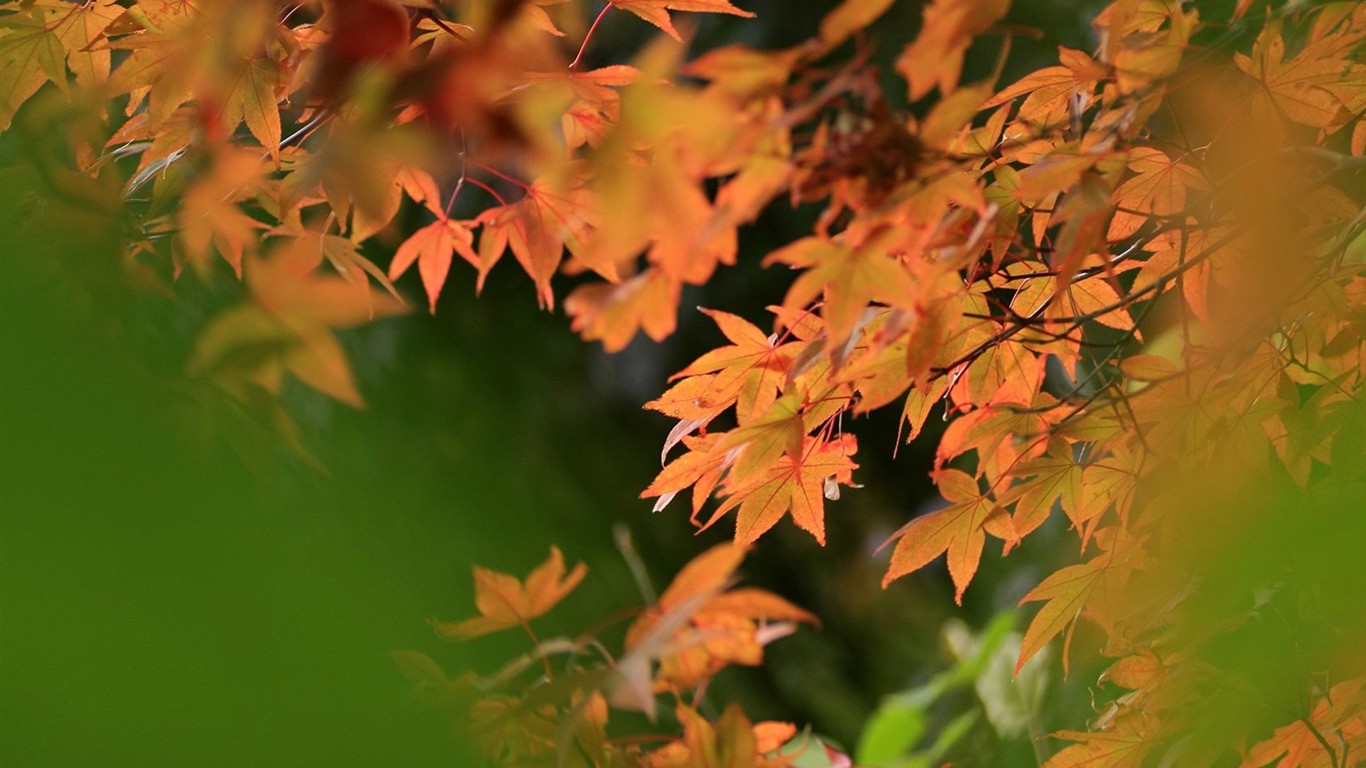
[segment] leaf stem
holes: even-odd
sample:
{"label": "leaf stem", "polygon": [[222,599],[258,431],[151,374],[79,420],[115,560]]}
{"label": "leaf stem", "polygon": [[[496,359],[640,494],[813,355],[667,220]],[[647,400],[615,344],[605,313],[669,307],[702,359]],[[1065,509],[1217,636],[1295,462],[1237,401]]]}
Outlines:
{"label": "leaf stem", "polygon": [[613,3],[609,1],[604,6],[595,19],[587,32],[575,57],[568,67],[570,71],[576,70],[582,59],[586,51],[589,42],[598,26],[609,10],[613,7]]}

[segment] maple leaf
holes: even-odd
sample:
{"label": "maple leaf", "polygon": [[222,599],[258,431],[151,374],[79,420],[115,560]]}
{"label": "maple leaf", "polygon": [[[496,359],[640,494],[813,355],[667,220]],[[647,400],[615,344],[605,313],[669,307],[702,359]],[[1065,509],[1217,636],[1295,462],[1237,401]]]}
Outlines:
{"label": "maple leaf", "polygon": [[806,270],[794,281],[784,301],[784,307],[790,311],[803,309],[818,296],[823,294],[824,302],[821,313],[831,345],[836,348],[843,344],[870,303],[875,302],[904,307],[916,293],[916,285],[899,261],[887,254],[886,249],[899,236],[896,230],[889,228],[879,232],[857,247],[851,247],[818,237],[807,238],[775,251],[765,258],[764,264],[781,263]]}
{"label": "maple leaf", "polygon": [[670,335],[676,326],[676,309],[681,291],[681,284],[659,269],[649,268],[619,283],[591,283],[575,289],[565,300],[565,311],[573,319],[571,328],[589,341],[601,340],[606,351],[615,352],[624,348],[641,328],[649,338],[659,341]]}
{"label": "maple leaf", "polygon": [[803,398],[795,393],[780,397],[761,417],[728,432],[715,450],[726,453],[740,449],[730,469],[729,482],[742,485],[771,466],[783,455],[796,456],[801,448],[806,429],[802,411]]}
{"label": "maple leaf", "polygon": [[[124,13],[124,9],[114,0],[95,0],[91,2],[73,4],[51,24],[50,29],[60,42],[66,53],[67,65],[75,76],[76,84],[83,89],[90,89],[102,84],[109,77],[111,64],[110,49],[101,43],[105,31]],[[58,83],[62,86],[66,85],[64,76]]]}
{"label": "maple leaf", "polygon": [[183,250],[184,258],[202,274],[207,273],[210,251],[214,250],[241,276],[244,256],[256,252],[260,232],[266,226],[242,210],[238,202],[250,196],[265,171],[261,157],[255,152],[243,149],[222,151],[214,157],[209,172],[196,179],[184,195],[176,214],[180,229],[176,243]]}
{"label": "maple leaf", "polygon": [[721,311],[700,309],[711,318],[733,344],[710,351],[670,378],[675,379],[702,374],[716,373],[709,381],[717,401],[735,400],[737,420],[746,424],[768,410],[775,401],[783,385],[796,348],[801,345],[794,343],[778,344],[776,338],[766,336],[756,327],[737,316]]}
{"label": "maple leaf", "polygon": [[1059,503],[1066,513],[1075,520],[1081,503],[1083,469],[1070,456],[1070,447],[1061,442],[1055,442],[1045,455],[1020,464],[1010,473],[1017,478],[1029,478],[1000,496],[1001,505],[1015,504],[1012,518],[1017,534],[1022,537],[1036,529],[1048,519],[1055,503]]}
{"label": "maple leaf", "polygon": [[42,8],[34,5],[27,12],[10,14],[0,17],[0,131],[7,130],[20,106],[50,79],[65,82],[66,73],[61,42],[48,26],[48,20]]}
{"label": "maple leaf", "polygon": [[941,494],[951,503],[947,508],[918,517],[891,536],[888,541],[897,541],[888,570],[883,579],[883,586],[922,567],[947,551],[949,571],[955,587],[955,601],[960,604],[963,594],[976,572],[987,532],[1006,540],[1016,540],[1008,518],[993,499],[980,491],[976,480],[960,470],[948,469],[940,471],[937,481]]}
{"label": "maple leaf", "polygon": [[[590,223],[585,217],[586,190],[563,190],[555,181],[543,180],[527,185],[525,197],[515,203],[487,210],[476,218],[474,224],[483,226],[478,247],[479,287],[506,250],[510,250],[538,289],[538,300],[543,307],[554,308],[554,297],[549,281],[560,265],[566,245],[578,249],[587,240]],[[590,266],[602,270],[609,279],[616,279],[616,274],[610,266],[589,262]]]}
{"label": "maple leaf", "polygon": [[780,51],[761,51],[742,45],[731,45],[710,50],[686,64],[683,70],[685,74],[711,81],[715,86],[728,94],[740,97],[751,97],[775,91],[789,79],[802,53],[799,48]]}
{"label": "maple leaf", "polygon": [[702,527],[708,527],[732,510],[737,510],[735,541],[746,545],[756,540],[786,515],[790,514],[794,523],[809,533],[823,546],[825,542],[824,500],[838,498],[837,484],[852,485],[851,473],[857,466],[850,458],[858,448],[853,435],[844,434],[831,442],[805,436],[803,445],[796,455],[784,455],[770,468],[742,487],[727,486],[725,500]]}
{"label": "maple leaf", "polygon": [[1138,768],[1145,763],[1151,740],[1158,730],[1158,722],[1149,714],[1139,711],[1131,711],[1116,719],[1109,729],[1090,732],[1064,731],[1055,732],[1052,736],[1078,742],[1061,750],[1044,763],[1043,768],[1088,768],[1099,765],[1116,768]]}
{"label": "maple leaf", "polygon": [[267,259],[248,259],[245,278],[253,300],[221,314],[200,334],[186,367],[191,376],[210,376],[241,398],[251,386],[278,393],[281,375],[287,371],[309,386],[357,408],[363,405],[341,346],[331,329],[350,327],[403,311],[403,305],[396,298],[353,284],[345,278],[319,275],[316,270],[323,257],[316,237],[291,238]]}
{"label": "maple leaf", "polygon": [[916,101],[937,86],[942,94],[947,95],[957,86],[965,54],[974,37],[984,32],[1004,16],[1009,6],[1009,0],[935,0],[924,8],[922,26],[915,40],[906,47],[896,62],[896,69],[908,82],[911,101]]}
{"label": "maple leaf", "polygon": [[443,637],[450,640],[463,640],[481,636],[512,627],[521,626],[549,611],[580,583],[586,574],[586,566],[581,562],[567,573],[563,557],[559,549],[551,546],[549,558],[530,572],[524,582],[514,576],[474,566],[475,602],[480,615],[460,622],[452,623],[432,621],[432,627]]}
{"label": "maple leaf", "polygon": [[1065,123],[1070,120],[1073,99],[1089,100],[1097,82],[1107,74],[1107,69],[1085,53],[1059,46],[1061,66],[1047,67],[1029,74],[999,92],[983,104],[983,108],[993,108],[1024,96],[1018,111],[1018,121],[1028,123],[1037,133]]}
{"label": "maple leaf", "polygon": [[1138,147],[1131,151],[1128,168],[1136,175],[1116,187],[1112,199],[1117,209],[1110,223],[1107,238],[1113,242],[1133,236],[1150,217],[1166,217],[1179,212],[1186,205],[1186,190],[1205,187],[1204,180],[1194,168],[1182,162],[1172,160],[1165,152],[1148,147]]}
{"label": "maple leaf", "polygon": [[429,300],[429,311],[434,314],[437,301],[448,274],[454,253],[458,253],[473,266],[480,267],[480,259],[472,247],[473,235],[461,222],[443,217],[412,234],[397,250],[389,269],[390,280],[396,280],[416,262]]}
{"label": "maple leaf", "polygon": [[819,30],[821,41],[827,46],[837,45],[856,32],[862,31],[891,7],[893,0],[845,0],[823,17]]}
{"label": "maple leaf", "polygon": [[1119,529],[1102,531],[1103,553],[1084,563],[1065,567],[1051,574],[1020,600],[1020,605],[1030,602],[1046,601],[1032,620],[1025,633],[1015,668],[1016,675],[1027,661],[1064,629],[1068,629],[1062,656],[1065,673],[1068,666],[1072,630],[1083,611],[1107,607],[1091,605],[1093,594],[1101,601],[1115,599],[1120,585],[1126,580],[1136,564],[1136,543]]}
{"label": "maple leaf", "polygon": [[1366,67],[1335,56],[1324,40],[1310,45],[1293,57],[1286,58],[1286,47],[1278,23],[1270,23],[1263,30],[1254,44],[1251,55],[1235,54],[1234,59],[1237,67],[1260,82],[1259,97],[1269,97],[1275,108],[1295,122],[1316,127],[1326,127],[1333,123],[1343,105],[1333,87],[1347,80],[1349,71],[1358,78],[1366,74]]}
{"label": "maple leaf", "polygon": [[643,764],[649,768],[783,768],[791,764],[791,757],[771,755],[796,734],[796,728],[793,724],[770,721],[752,724],[737,704],[729,704],[713,725],[694,710],[680,704],[675,715],[684,728],[683,737],[645,755]]}
{"label": "maple leaf", "polygon": [[751,18],[756,15],[735,6],[727,0],[610,0],[611,5],[631,13],[657,27],[676,40],[682,43],[682,38],[672,24],[668,11],[700,12],[719,13]]}
{"label": "maple leaf", "polygon": [[722,544],[705,551],[684,566],[658,600],[635,620],[627,631],[626,646],[628,653],[646,649],[661,662],[656,688],[678,690],[693,687],[729,664],[760,664],[765,644],[791,631],[791,622],[814,622],[816,617],[766,590],[748,588],[725,591],[749,548],[735,544]]}
{"label": "maple leaf", "polygon": [[435,180],[429,173],[416,167],[398,165],[384,176],[391,180],[378,204],[372,208],[368,206],[357,206],[352,213],[351,237],[358,242],[365,240],[385,229],[399,212],[405,196],[440,218],[446,218],[445,211]]}
{"label": "maple leaf", "polygon": [[713,435],[696,438],[682,437],[681,440],[690,450],[664,467],[647,488],[640,494],[640,498],[659,497],[652,511],[658,512],[666,507],[679,492],[690,487],[693,491],[692,515],[690,519],[694,524],[700,525],[698,518],[701,508],[719,481],[722,473],[726,467],[726,453],[714,450],[722,435]]}
{"label": "maple leaf", "polygon": [[1349,753],[1348,747],[1359,747],[1366,738],[1366,716],[1362,715],[1366,700],[1362,690],[1366,687],[1366,679],[1358,677],[1338,683],[1317,701],[1309,717],[1276,729],[1272,736],[1256,744],[1246,752],[1240,768],[1255,768],[1269,765],[1275,760],[1277,768],[1293,768],[1297,766],[1330,766],[1341,763],[1325,750],[1321,734],[1332,734],[1336,743],[1343,747],[1342,756]]}

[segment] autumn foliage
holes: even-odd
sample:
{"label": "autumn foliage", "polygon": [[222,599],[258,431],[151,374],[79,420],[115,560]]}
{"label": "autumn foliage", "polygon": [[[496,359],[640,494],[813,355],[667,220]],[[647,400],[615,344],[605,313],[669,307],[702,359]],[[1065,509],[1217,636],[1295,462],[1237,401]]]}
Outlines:
{"label": "autumn foliage", "polygon": [[[768,591],[732,587],[745,549],[786,518],[824,544],[829,510],[856,481],[856,416],[893,408],[909,441],[934,417],[948,421],[931,470],[945,505],[909,521],[891,538],[884,586],[943,557],[960,602],[990,542],[1008,552],[1059,515],[1074,534],[1076,560],[1037,583],[1016,669],[1056,640],[1063,656],[1110,659],[1094,720],[1064,732],[1047,765],[1351,766],[1366,757],[1366,617],[1359,604],[1366,416],[1361,359],[1366,337],[1366,5],[1239,3],[1221,15],[1172,0],[1118,0],[1094,17],[1094,49],[1059,48],[1054,65],[999,83],[1014,34],[1006,0],[933,0],[892,66],[904,92],[886,93],[863,30],[892,7],[890,0],[845,0],[798,46],[774,51],[731,45],[684,58],[690,13],[753,15],[725,0],[611,0],[593,20],[567,0],[220,2],[38,0],[0,5],[0,126],[60,114],[68,152],[44,171],[64,194],[124,212],[128,278],[173,293],[175,280],[242,280],[251,300],[206,324],[185,373],[262,412],[293,441],[278,395],[286,375],[351,406],[364,403],[334,332],[406,310],[395,281],[416,270],[429,312],[440,312],[452,269],[474,270],[479,284],[507,256],[529,276],[541,307],[561,306],[582,338],[619,351],[640,333],[658,341],[674,331],[684,289],[737,262],[739,233],[769,207],[816,204],[809,233],[761,257],[764,266],[793,272],[785,298],[761,319],[707,309],[718,345],[679,372],[648,407],[677,421],[663,443],[664,467],[643,493],[659,511],[686,505],[696,526],[734,525],[735,543],[702,553],[630,625],[619,653],[585,637],[541,641],[530,627],[583,579],[556,551],[525,579],[476,568],[477,617],[433,627],[451,641],[520,627],[534,648],[494,675],[450,677],[423,655],[401,654],[403,670],[461,713],[496,764],[777,766],[821,745],[782,723],[753,723],[736,707],[709,721],[694,704],[713,675],[730,664],[760,664],[764,645],[816,617]],[[589,69],[583,61],[607,13],[635,14],[644,44],[633,61]],[[677,740],[650,746],[609,735],[609,709],[657,713],[662,695],[676,708]],[[1299,628],[1268,676],[1254,655],[1272,615]],[[968,51],[996,62],[986,79],[964,81]]]}

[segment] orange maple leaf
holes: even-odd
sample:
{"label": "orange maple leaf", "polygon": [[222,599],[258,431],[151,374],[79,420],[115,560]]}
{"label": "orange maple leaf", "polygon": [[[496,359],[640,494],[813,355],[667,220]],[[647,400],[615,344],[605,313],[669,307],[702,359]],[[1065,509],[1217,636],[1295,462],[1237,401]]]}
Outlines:
{"label": "orange maple leaf", "polygon": [[961,471],[949,468],[940,472],[937,481],[941,493],[951,504],[946,508],[914,519],[888,539],[897,541],[888,570],[883,579],[884,587],[900,577],[919,569],[947,551],[949,572],[955,586],[955,601],[960,604],[963,594],[976,572],[985,540],[985,532],[1008,541],[1017,539],[1008,517],[990,496],[980,491],[976,479]]}
{"label": "orange maple leaf", "polygon": [[793,738],[797,729],[790,723],[771,721],[752,724],[737,704],[730,704],[713,725],[690,707],[679,705],[675,714],[684,727],[683,737],[645,755],[643,764],[649,768],[708,768],[725,765],[729,768],[785,768],[791,764],[792,757],[779,755],[767,757]]}
{"label": "orange maple leaf", "polygon": [[709,386],[716,394],[715,401],[735,401],[737,420],[744,424],[766,411],[776,401],[797,348],[802,345],[796,343],[778,344],[776,338],[767,336],[755,326],[735,315],[720,311],[700,309],[712,318],[732,344],[708,352],[671,378],[675,379],[701,374],[716,373]]}
{"label": "orange maple leaf", "polygon": [[803,397],[795,393],[780,397],[762,417],[728,432],[715,449],[724,454],[740,449],[731,466],[728,482],[742,486],[775,464],[783,454],[794,456],[799,453],[807,430],[802,412]]}
{"label": "orange maple leaf", "polygon": [[1273,736],[1257,744],[1248,750],[1239,768],[1252,768],[1269,765],[1278,759],[1277,768],[1290,768],[1294,766],[1330,766],[1338,763],[1324,748],[1321,734],[1332,734],[1339,745],[1347,743],[1341,754],[1346,755],[1350,746],[1360,747],[1366,732],[1366,717],[1362,714],[1366,705],[1365,679],[1359,677],[1336,684],[1317,702],[1310,717],[1276,729]]}
{"label": "orange maple leaf", "polygon": [[790,311],[801,311],[819,295],[824,295],[822,314],[832,349],[838,349],[853,331],[860,317],[872,301],[905,307],[916,294],[915,284],[901,263],[886,252],[899,233],[890,228],[873,234],[856,247],[816,237],[805,238],[772,253],[765,259],[764,264],[781,263],[808,269],[794,281],[784,301],[784,308]]}
{"label": "orange maple leaf", "polygon": [[737,543],[746,544],[754,542],[789,512],[794,523],[811,534],[821,545],[825,545],[824,500],[838,498],[838,484],[852,485],[851,473],[858,466],[849,458],[858,450],[854,436],[845,434],[830,442],[806,436],[802,449],[796,455],[784,455],[768,470],[744,486],[727,490],[727,497],[702,528],[708,527],[730,511],[738,508],[735,537]]}
{"label": "orange maple leaf", "polygon": [[565,311],[572,319],[571,329],[582,334],[585,340],[601,340],[606,351],[615,352],[624,348],[641,328],[649,338],[659,341],[671,334],[676,326],[676,311],[682,285],[662,270],[651,267],[634,276],[619,283],[591,283],[576,288],[565,300]]}
{"label": "orange maple leaf", "polygon": [[[653,607],[647,608],[628,630],[626,640],[627,653],[639,648],[654,648],[661,667],[655,684],[660,690],[691,688],[729,664],[755,665],[762,662],[763,645],[792,631],[791,622],[816,622],[814,615],[765,590],[749,588],[725,591],[749,548],[725,543],[703,553],[684,566]],[[667,638],[658,636],[661,629],[667,632]],[[781,624],[769,625],[770,620]]]}
{"label": "orange maple leaf", "polygon": [[1067,629],[1062,656],[1065,674],[1067,670],[1072,633],[1076,621],[1084,611],[1096,607],[1087,605],[1095,593],[1101,601],[1116,591],[1116,587],[1127,579],[1135,563],[1134,540],[1117,529],[1108,529],[1097,535],[1105,551],[1088,562],[1065,567],[1051,574],[1020,600],[1020,605],[1029,602],[1046,601],[1026,630],[1015,669],[1016,674],[1033,655],[1037,653],[1056,635]]}
{"label": "orange maple leaf", "polygon": [[629,12],[654,25],[676,40],[681,42],[682,38],[672,24],[668,11],[702,12],[719,13],[751,18],[756,15],[737,7],[726,0],[610,0],[612,5]]}
{"label": "orange maple leaf", "polygon": [[439,635],[450,640],[462,640],[480,636],[512,627],[525,625],[531,620],[544,614],[558,603],[581,582],[586,573],[586,566],[580,562],[566,575],[563,557],[559,549],[552,546],[547,560],[532,570],[524,583],[513,576],[478,567],[473,568],[476,594],[475,603],[481,615],[456,623],[430,622]]}
{"label": "orange maple leaf", "polygon": [[[536,181],[526,187],[526,196],[512,204],[486,210],[474,220],[483,226],[479,244],[479,273],[478,286],[481,290],[485,277],[509,248],[519,263],[536,284],[539,302],[544,307],[553,308],[555,299],[549,283],[562,261],[566,245],[577,250],[588,239],[589,223],[586,218],[585,192],[581,190],[562,192],[556,191],[549,182]],[[618,276],[609,268],[595,262],[588,264],[610,280],[615,280]]]}
{"label": "orange maple leaf", "polygon": [[988,29],[1004,16],[1009,6],[1009,0],[936,0],[924,8],[922,28],[916,39],[906,48],[896,63],[896,69],[908,82],[911,101],[919,100],[937,85],[942,94],[948,94],[956,87],[960,76],[965,53],[973,38]]}
{"label": "orange maple leaf", "polygon": [[434,315],[436,303],[448,274],[454,252],[458,253],[473,266],[480,267],[480,259],[471,246],[473,238],[470,230],[456,220],[443,217],[412,234],[397,250],[389,269],[390,280],[396,280],[416,262],[429,300],[429,309]]}
{"label": "orange maple leaf", "polygon": [[1045,768],[1089,768],[1100,765],[1115,768],[1139,768],[1144,764],[1153,737],[1158,731],[1158,723],[1155,718],[1139,710],[1129,710],[1126,714],[1118,718],[1109,729],[1090,732],[1064,731],[1055,732],[1052,736],[1079,742],[1064,748],[1045,763]]}

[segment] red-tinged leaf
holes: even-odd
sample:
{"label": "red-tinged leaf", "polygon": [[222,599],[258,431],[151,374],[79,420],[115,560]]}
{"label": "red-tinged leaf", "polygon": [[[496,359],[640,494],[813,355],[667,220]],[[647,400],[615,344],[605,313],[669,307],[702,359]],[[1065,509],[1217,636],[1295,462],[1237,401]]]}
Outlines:
{"label": "red-tinged leaf", "polygon": [[612,5],[629,12],[654,25],[676,40],[682,39],[670,20],[669,11],[700,12],[719,13],[751,18],[755,15],[737,7],[726,0],[611,0]]}
{"label": "red-tinged leaf", "polygon": [[926,147],[943,150],[947,148],[955,138],[972,127],[972,122],[981,109],[984,101],[990,93],[988,87],[983,84],[963,88],[940,100],[925,118],[920,127],[919,137]]}
{"label": "red-tinged leaf", "polygon": [[764,755],[776,752],[795,737],[797,729],[793,723],[774,721],[757,722],[753,727],[757,753]]}
{"label": "red-tinged leaf", "polygon": [[473,568],[476,594],[475,600],[480,616],[456,623],[431,622],[437,633],[449,640],[463,640],[522,625],[548,612],[581,582],[586,573],[586,566],[580,563],[567,573],[561,552],[555,547],[551,547],[549,559],[533,569],[523,583],[513,576],[477,567]]}
{"label": "red-tinged leaf", "polygon": [[1073,72],[1065,66],[1055,66],[1041,69],[1031,73],[1002,90],[983,103],[982,108],[986,109],[998,106],[1023,96],[1037,94],[1036,98],[1046,104],[1070,93],[1075,85]]}
{"label": "red-tinged leaf", "polygon": [[737,510],[735,539],[740,544],[751,544],[786,515],[790,514],[794,523],[812,535],[823,546],[825,541],[824,504],[829,483],[852,485],[851,473],[857,466],[850,457],[858,450],[854,436],[847,434],[827,443],[808,436],[798,456],[783,456],[773,466],[749,484],[739,487],[727,486],[727,497],[704,526],[709,526],[732,510]]}
{"label": "red-tinged leaf", "polygon": [[642,75],[641,70],[632,66],[620,64],[606,66],[591,70],[576,70],[569,74],[571,81],[578,83],[589,83],[597,86],[610,87],[619,87],[628,85],[637,81]]}
{"label": "red-tinged leaf", "polygon": [[646,409],[657,411],[681,420],[707,422],[735,403],[735,394],[719,393],[711,384],[714,375],[699,375],[686,378],[670,387],[665,393],[658,398],[645,404]]}
{"label": "red-tinged leaf", "polygon": [[884,587],[896,579],[917,570],[947,552],[949,572],[955,585],[955,601],[960,604],[964,592],[975,574],[985,542],[984,527],[992,513],[998,510],[997,503],[977,490],[977,481],[959,470],[948,469],[940,473],[938,483],[945,498],[952,502],[947,508],[921,516],[910,522],[889,539],[897,541],[888,570],[883,579]]}
{"label": "red-tinged leaf", "polygon": [[[578,249],[588,238],[588,197],[584,190],[562,190],[552,182],[537,181],[528,186],[525,197],[513,204],[485,211],[475,220],[483,226],[479,244],[479,289],[490,270],[506,250],[510,250],[537,287],[538,300],[543,307],[553,308],[555,299],[549,283],[562,261],[566,246]],[[614,268],[593,262],[591,266],[611,281],[617,278]]]}
{"label": "red-tinged leaf", "polygon": [[564,32],[557,27],[547,12],[538,5],[531,3],[522,3],[521,8],[522,19],[537,29],[557,37],[564,37]]}
{"label": "red-tinged leaf", "polygon": [[863,30],[890,8],[894,0],[845,0],[841,4],[827,14],[821,21],[819,32],[821,40],[827,46],[837,45],[855,33]]}
{"label": "red-tinged leaf", "polygon": [[471,264],[477,266],[481,262],[471,247],[472,235],[468,229],[458,221],[443,218],[415,232],[397,250],[389,269],[389,277],[395,281],[416,262],[429,300],[429,310],[434,314],[436,304],[449,271],[453,255],[457,252]]}
{"label": "red-tinged leaf", "polygon": [[225,152],[216,157],[211,171],[196,180],[184,195],[176,216],[180,228],[177,244],[190,264],[203,274],[207,271],[211,254],[215,249],[240,277],[244,258],[255,253],[264,224],[244,212],[237,203],[248,196],[267,169],[257,151],[240,149]]}
{"label": "red-tinged leaf", "polygon": [[619,106],[613,103],[597,105],[587,101],[580,101],[565,111],[561,119],[561,124],[567,146],[572,149],[586,144],[592,147],[597,147],[605,140],[619,120],[620,114]]}
{"label": "red-tinged leaf", "polygon": [[764,153],[751,156],[737,174],[724,184],[717,193],[715,207],[718,216],[733,224],[751,223],[773,199],[786,189],[793,172],[793,163],[785,157]]}
{"label": "red-tinged leaf", "polygon": [[659,655],[660,664],[657,685],[677,691],[696,686],[728,664],[757,664],[762,661],[763,645],[785,633],[760,632],[761,622],[815,622],[814,616],[773,594],[757,589],[726,590],[748,548],[727,543],[711,549],[695,558],[682,569],[654,606],[647,609],[628,629],[626,638],[627,660],[636,658],[643,652]]}
{"label": "red-tinged leaf", "polygon": [[974,37],[984,32],[1004,16],[1009,6],[1009,0],[935,0],[924,8],[922,27],[915,40],[905,48],[896,63],[896,70],[908,81],[910,99],[915,102],[937,86],[943,96],[951,93],[957,85],[966,51]]}
{"label": "red-tinged leaf", "polygon": [[572,319],[571,327],[588,341],[601,340],[606,351],[615,352],[623,349],[640,329],[650,338],[659,341],[672,334],[682,285],[661,270],[651,268],[618,284],[593,283],[578,287],[565,299],[565,311]]}
{"label": "red-tinged leaf", "polygon": [[1234,60],[1238,67],[1260,83],[1258,97],[1269,99],[1273,108],[1293,121],[1305,125],[1322,128],[1333,124],[1344,105],[1331,88],[1345,79],[1350,69],[1359,78],[1362,72],[1361,65],[1332,55],[1328,51],[1311,46],[1290,57],[1286,56],[1286,46],[1278,23],[1271,23],[1265,27],[1253,46],[1251,56],[1236,53]]}
{"label": "red-tinged leaf", "polygon": [[1058,229],[1050,262],[1060,285],[1068,284],[1087,261],[1107,252],[1106,227],[1112,216],[1113,208],[1110,202],[1110,185],[1095,173],[1086,172],[1068,192],[1052,217],[1050,224],[1062,224]]}
{"label": "red-tinged leaf", "polygon": [[639,69],[630,65],[615,64],[591,70],[561,70],[528,73],[524,76],[531,82],[556,83],[565,84],[580,101],[598,108],[619,103],[618,89],[636,82],[645,74]]}
{"label": "red-tinged leaf", "polygon": [[1096,164],[1100,158],[1096,155],[1084,154],[1054,154],[1027,168],[1020,175],[1020,183],[1015,192],[1016,199],[1028,206],[1039,206],[1050,196],[1072,187],[1078,183],[1084,174]]}

